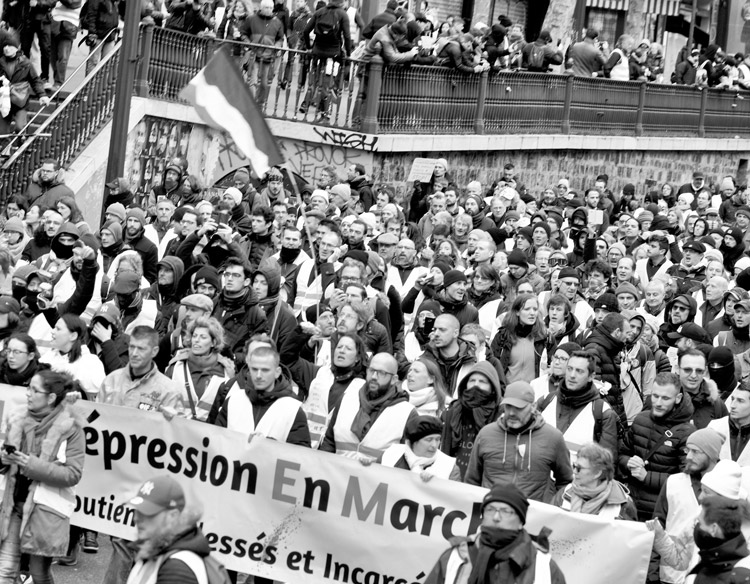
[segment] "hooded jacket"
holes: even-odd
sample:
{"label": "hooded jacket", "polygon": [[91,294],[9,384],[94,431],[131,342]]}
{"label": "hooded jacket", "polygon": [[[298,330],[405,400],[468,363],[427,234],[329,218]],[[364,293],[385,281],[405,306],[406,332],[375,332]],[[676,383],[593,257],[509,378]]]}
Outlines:
{"label": "hooded jacket", "polygon": [[624,348],[624,343],[614,338],[601,324],[596,326],[592,332],[585,340],[583,344],[583,350],[593,354],[597,360],[598,378],[602,381],[610,384],[612,388],[611,393],[620,393],[620,371],[621,359],[620,352]]}
{"label": "hooded jacket", "polygon": [[155,323],[155,328],[160,337],[167,335],[169,324],[179,307],[180,297],[178,293],[180,281],[184,273],[184,264],[180,259],[174,256],[165,256],[159,263],[159,265],[165,265],[173,271],[174,276],[173,283],[163,287],[156,282],[151,286],[146,294],[145,298],[156,300],[158,312]]}
{"label": "hooded jacket", "polygon": [[[551,502],[556,492],[572,482],[573,474],[569,452],[561,432],[545,422],[541,415],[535,410],[528,424],[520,430],[509,429],[506,423],[504,413],[497,421],[486,426],[480,430],[476,438],[464,481],[468,484],[490,488],[499,483],[513,483],[531,499],[544,502]],[[554,482],[550,477],[554,473]]]}
{"label": "hooded jacket", "polygon": [[692,421],[697,429],[701,429],[707,427],[710,421],[714,419],[719,419],[728,415],[727,407],[722,399],[716,383],[710,379],[705,379],[695,394],[690,394],[683,388],[686,397],[690,397],[694,410]]}
{"label": "hooded jacket", "polygon": [[31,180],[24,196],[26,198],[29,207],[36,205],[40,207],[40,213],[44,213],[47,210],[52,209],[56,210],[57,203],[62,197],[69,196],[75,199],[75,193],[67,186],[63,182],[63,169],[58,170],[53,179],[49,182],[42,182],[41,177],[40,169],[36,169],[32,174]]}
{"label": "hooded jacket", "polygon": [[432,343],[428,344],[424,352],[419,359],[423,361],[432,361],[440,370],[448,395],[453,395],[459,381],[459,373],[462,379],[468,372],[469,367],[477,362],[473,351],[465,341],[458,339],[459,350],[457,356],[451,360],[447,360],[442,357],[438,349],[434,347]]}
{"label": "hooded jacket", "polygon": [[269,266],[263,266],[255,272],[252,277],[254,280],[256,274],[260,274],[264,276],[268,286],[267,297],[258,303],[264,309],[272,340],[278,344],[279,340],[284,340],[289,335],[293,334],[297,326],[297,322],[293,312],[286,302],[280,301],[279,297],[281,282],[281,276],[279,271]]}
{"label": "hooded jacket", "polygon": [[245,355],[245,343],[254,333],[268,333],[269,324],[266,319],[265,311],[259,306],[257,297],[252,290],[247,289],[243,297],[236,299],[227,299],[222,292],[214,302],[214,308],[212,315],[222,323],[226,336],[226,345],[233,353],[236,363],[243,363]]}
{"label": "hooded jacket", "polygon": [[666,303],[664,312],[665,318],[665,322],[660,326],[658,335],[660,348],[665,351],[672,345],[667,336],[668,333],[675,332],[683,323],[679,325],[673,325],[670,320],[671,309],[674,303],[679,299],[685,300],[688,304],[688,314],[684,322],[694,322],[698,309],[697,302],[693,296],[688,294],[679,294],[673,299]]}
{"label": "hooded jacket", "polygon": [[[699,550],[700,562],[690,570],[689,574],[695,574],[694,584],[740,584],[750,580],[750,570],[747,566],[748,547],[743,533],[725,541],[719,546],[710,549]],[[745,567],[735,565],[741,560],[745,560]]]}
{"label": "hooded jacket", "polygon": [[667,269],[667,273],[671,275],[676,280],[677,288],[677,293],[688,295],[689,291],[702,284],[705,279],[706,265],[705,261],[701,261],[696,265],[690,267],[684,266],[684,260],[678,264],[674,264]]}
{"label": "hooded jacket", "polygon": [[[628,484],[639,515],[639,520],[644,521],[652,517],[657,499],[662,487],[670,475],[680,471],[684,462],[684,450],[687,439],[696,429],[691,422],[694,410],[691,400],[682,393],[682,399],[671,412],[662,418],[655,418],[650,410],[643,411],[636,416],[630,429],[625,435],[619,459],[619,466],[624,475],[629,477]],[[627,462],[633,456],[638,456],[648,463],[646,477],[642,482],[630,476],[630,472],[627,468]],[[647,455],[658,445],[651,456]]]}
{"label": "hooded jacket", "polygon": [[[440,450],[450,456],[455,458],[462,477],[466,471],[474,442],[479,431],[488,424],[497,420],[501,412],[500,403],[503,391],[498,374],[494,367],[487,360],[475,364],[461,380],[457,388],[457,399],[452,401],[445,414]],[[479,373],[485,376],[489,382],[493,392],[494,399],[488,399],[486,404],[478,405],[466,403],[465,394],[469,377],[474,373]]]}
{"label": "hooded jacket", "polygon": [[373,181],[366,175],[356,176],[353,180],[348,181],[352,191],[356,191],[359,195],[359,199],[364,213],[367,211],[375,204],[375,198],[372,189]]}

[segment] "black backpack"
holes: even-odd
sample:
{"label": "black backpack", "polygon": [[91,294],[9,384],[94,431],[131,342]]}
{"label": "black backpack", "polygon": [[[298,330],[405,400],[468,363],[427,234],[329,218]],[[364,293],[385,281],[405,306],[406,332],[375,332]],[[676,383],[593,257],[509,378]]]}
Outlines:
{"label": "black backpack", "polygon": [[544,47],[539,45],[535,43],[532,43],[531,49],[528,60],[528,69],[536,69],[540,70],[544,69],[545,57],[545,52]]}
{"label": "black backpack", "polygon": [[340,15],[338,9],[328,7],[321,11],[316,19],[314,30],[316,36],[315,43],[322,41],[322,44],[336,44],[338,40],[340,28]]}

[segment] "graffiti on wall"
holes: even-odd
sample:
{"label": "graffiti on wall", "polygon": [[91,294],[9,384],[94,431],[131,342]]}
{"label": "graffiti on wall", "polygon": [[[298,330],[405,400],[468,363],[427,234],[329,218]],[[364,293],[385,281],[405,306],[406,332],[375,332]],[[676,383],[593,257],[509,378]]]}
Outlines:
{"label": "graffiti on wall", "polygon": [[372,168],[373,160],[372,152],[358,150],[351,148],[284,139],[279,140],[283,156],[291,163],[294,171],[312,184],[319,175],[321,170],[327,166],[333,166],[343,173],[347,166],[358,163],[363,164],[368,171]]}

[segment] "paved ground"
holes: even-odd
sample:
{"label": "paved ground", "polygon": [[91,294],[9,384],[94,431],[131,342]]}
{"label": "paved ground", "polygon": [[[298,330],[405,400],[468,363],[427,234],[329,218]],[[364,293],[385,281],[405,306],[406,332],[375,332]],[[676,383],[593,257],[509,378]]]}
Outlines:
{"label": "paved ground", "polygon": [[105,536],[99,536],[100,551],[96,554],[79,553],[77,566],[71,567],[65,567],[57,565],[53,565],[53,573],[56,584],[101,584],[110,558],[112,548],[109,541],[109,537]]}

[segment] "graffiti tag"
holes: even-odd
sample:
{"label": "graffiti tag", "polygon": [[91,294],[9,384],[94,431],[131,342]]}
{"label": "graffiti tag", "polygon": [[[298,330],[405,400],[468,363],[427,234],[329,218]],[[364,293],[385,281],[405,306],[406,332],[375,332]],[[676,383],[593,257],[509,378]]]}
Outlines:
{"label": "graffiti tag", "polygon": [[283,139],[279,142],[284,158],[289,161],[295,172],[307,180],[313,182],[321,169],[327,166],[333,166],[343,171],[347,167],[353,164],[362,164],[368,169],[372,167],[373,159],[371,152],[350,148]]}
{"label": "graffiti tag", "polygon": [[370,136],[365,134],[313,127],[313,131],[320,137],[323,142],[335,146],[360,150],[365,150],[373,153],[379,139],[377,136]]}

